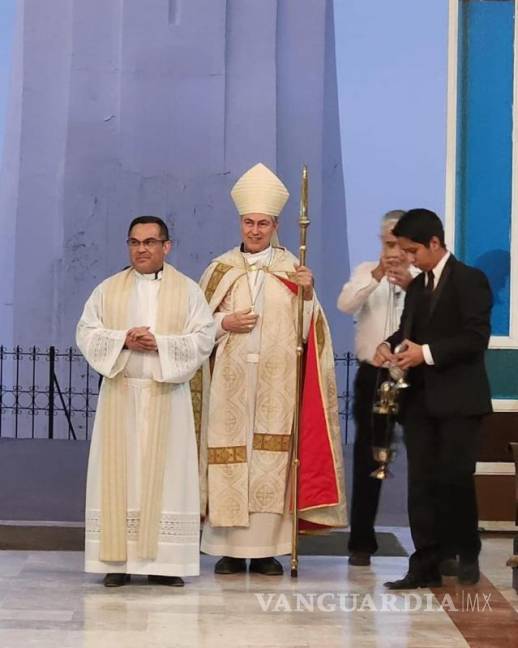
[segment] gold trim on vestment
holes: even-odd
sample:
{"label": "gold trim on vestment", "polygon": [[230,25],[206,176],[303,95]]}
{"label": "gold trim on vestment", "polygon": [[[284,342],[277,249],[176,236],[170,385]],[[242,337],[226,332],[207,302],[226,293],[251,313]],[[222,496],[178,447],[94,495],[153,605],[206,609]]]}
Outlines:
{"label": "gold trim on vestment", "polygon": [[253,449],[256,450],[279,452],[288,452],[290,448],[290,443],[291,435],[284,435],[282,434],[278,435],[255,433],[253,436]]}
{"label": "gold trim on vestment", "polygon": [[220,263],[218,263],[212,274],[205,291],[205,297],[208,303],[211,300],[220,282],[223,277],[228,271],[232,269],[231,265]]}
{"label": "gold trim on vestment", "polygon": [[191,396],[192,402],[194,421],[196,442],[199,456],[200,448],[201,423],[202,417],[203,386],[203,369],[201,366],[195,374],[190,383]]}
{"label": "gold trim on vestment", "polygon": [[[203,364],[198,370],[190,382],[191,395],[193,406],[194,424],[199,458],[200,454],[200,444],[203,406]],[[232,269],[232,265],[218,263],[211,276],[204,292],[206,301],[210,302],[221,280],[228,271]],[[207,362],[211,375],[215,359],[215,349]]]}
{"label": "gold trim on vestment", "polygon": [[324,349],[326,337],[325,323],[324,318],[320,309],[316,317],[315,328],[316,341],[317,345],[318,357],[321,358]]}
{"label": "gold trim on vestment", "polygon": [[[99,431],[102,441],[101,504],[101,531],[99,559],[105,562],[127,562],[127,556],[127,433],[127,397],[124,377],[120,374],[112,378],[105,377],[102,387],[102,405]],[[137,555],[141,560],[155,560],[157,555],[160,518],[170,422],[172,384],[152,381],[148,422],[147,449],[143,460],[140,495],[140,507],[141,523],[138,536]],[[159,289],[159,297],[156,318],[156,333],[164,335],[179,335],[184,332],[188,313],[188,278],[165,262]],[[128,308],[136,278],[135,272],[130,267],[105,281],[103,323],[107,329],[124,330],[128,328]]]}
{"label": "gold trim on vestment", "polygon": [[229,447],[212,447],[208,449],[208,464],[223,464],[246,463],[246,446],[233,446]]}

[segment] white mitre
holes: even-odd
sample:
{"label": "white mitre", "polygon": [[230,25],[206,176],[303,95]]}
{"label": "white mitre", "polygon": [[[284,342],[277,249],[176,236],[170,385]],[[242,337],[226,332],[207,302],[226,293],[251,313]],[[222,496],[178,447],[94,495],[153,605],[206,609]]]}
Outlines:
{"label": "white mitre", "polygon": [[255,213],[265,214],[274,217],[278,217],[289,197],[289,193],[285,186],[275,174],[262,163],[258,163],[241,176],[232,189],[231,196],[240,215]]}

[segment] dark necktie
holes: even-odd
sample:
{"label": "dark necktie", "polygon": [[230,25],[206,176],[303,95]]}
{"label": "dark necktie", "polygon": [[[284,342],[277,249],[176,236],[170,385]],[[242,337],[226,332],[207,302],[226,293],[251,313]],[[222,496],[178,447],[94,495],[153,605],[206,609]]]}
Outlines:
{"label": "dark necktie", "polygon": [[431,270],[427,272],[427,279],[426,292],[427,294],[431,294],[433,292],[434,288],[434,274]]}

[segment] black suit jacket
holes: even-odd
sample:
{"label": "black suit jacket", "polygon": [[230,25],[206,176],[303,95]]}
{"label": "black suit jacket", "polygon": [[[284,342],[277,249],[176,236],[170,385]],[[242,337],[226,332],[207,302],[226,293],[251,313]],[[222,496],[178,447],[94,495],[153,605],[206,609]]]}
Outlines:
{"label": "black suit jacket", "polygon": [[[484,415],[492,411],[489,383],[485,369],[484,356],[490,338],[490,315],[492,304],[491,289],[484,273],[459,261],[451,254],[444,268],[438,285],[432,293],[429,316],[420,343],[428,343],[435,365],[422,364],[426,405],[429,415],[440,417]],[[409,285],[399,329],[387,340],[393,349],[406,338],[414,341],[413,332],[416,310],[424,289],[425,273],[421,273]],[[412,384],[412,369],[407,380]]]}

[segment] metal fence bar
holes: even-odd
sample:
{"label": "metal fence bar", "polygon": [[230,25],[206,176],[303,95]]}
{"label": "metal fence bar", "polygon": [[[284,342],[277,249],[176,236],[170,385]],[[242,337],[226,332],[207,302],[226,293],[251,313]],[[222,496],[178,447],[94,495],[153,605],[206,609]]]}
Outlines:
{"label": "metal fence bar", "polygon": [[64,413],[68,423],[68,439],[70,439],[70,435],[72,435],[73,439],[77,440],[75,432],[71,422],[70,413],[65,403],[64,397],[58,382],[57,378],[54,373],[53,378],[58,395],[63,408]]}
{"label": "metal fence bar", "polygon": [[36,348],[37,347],[33,346],[32,351],[32,375],[31,398],[31,436],[34,440],[35,436],[35,409],[36,387]]}
{"label": "metal fence bar", "polygon": [[[68,411],[66,414],[69,424],[68,439],[72,433],[75,440],[76,438],[73,427],[71,423],[69,413],[72,408],[72,372],[73,354],[73,350],[71,346],[68,351]],[[56,380],[56,384],[59,390],[59,385]],[[63,402],[63,407],[65,407],[64,404]]]}
{"label": "metal fence bar", "polygon": [[16,371],[15,394],[15,436],[18,437],[18,426],[19,404],[19,393],[20,387],[19,382],[20,360],[20,348],[18,345],[16,348]]}
{"label": "metal fence bar", "polygon": [[48,439],[54,439],[54,390],[55,382],[54,384],[55,362],[55,347],[51,346],[49,349],[49,366],[48,389]]}

